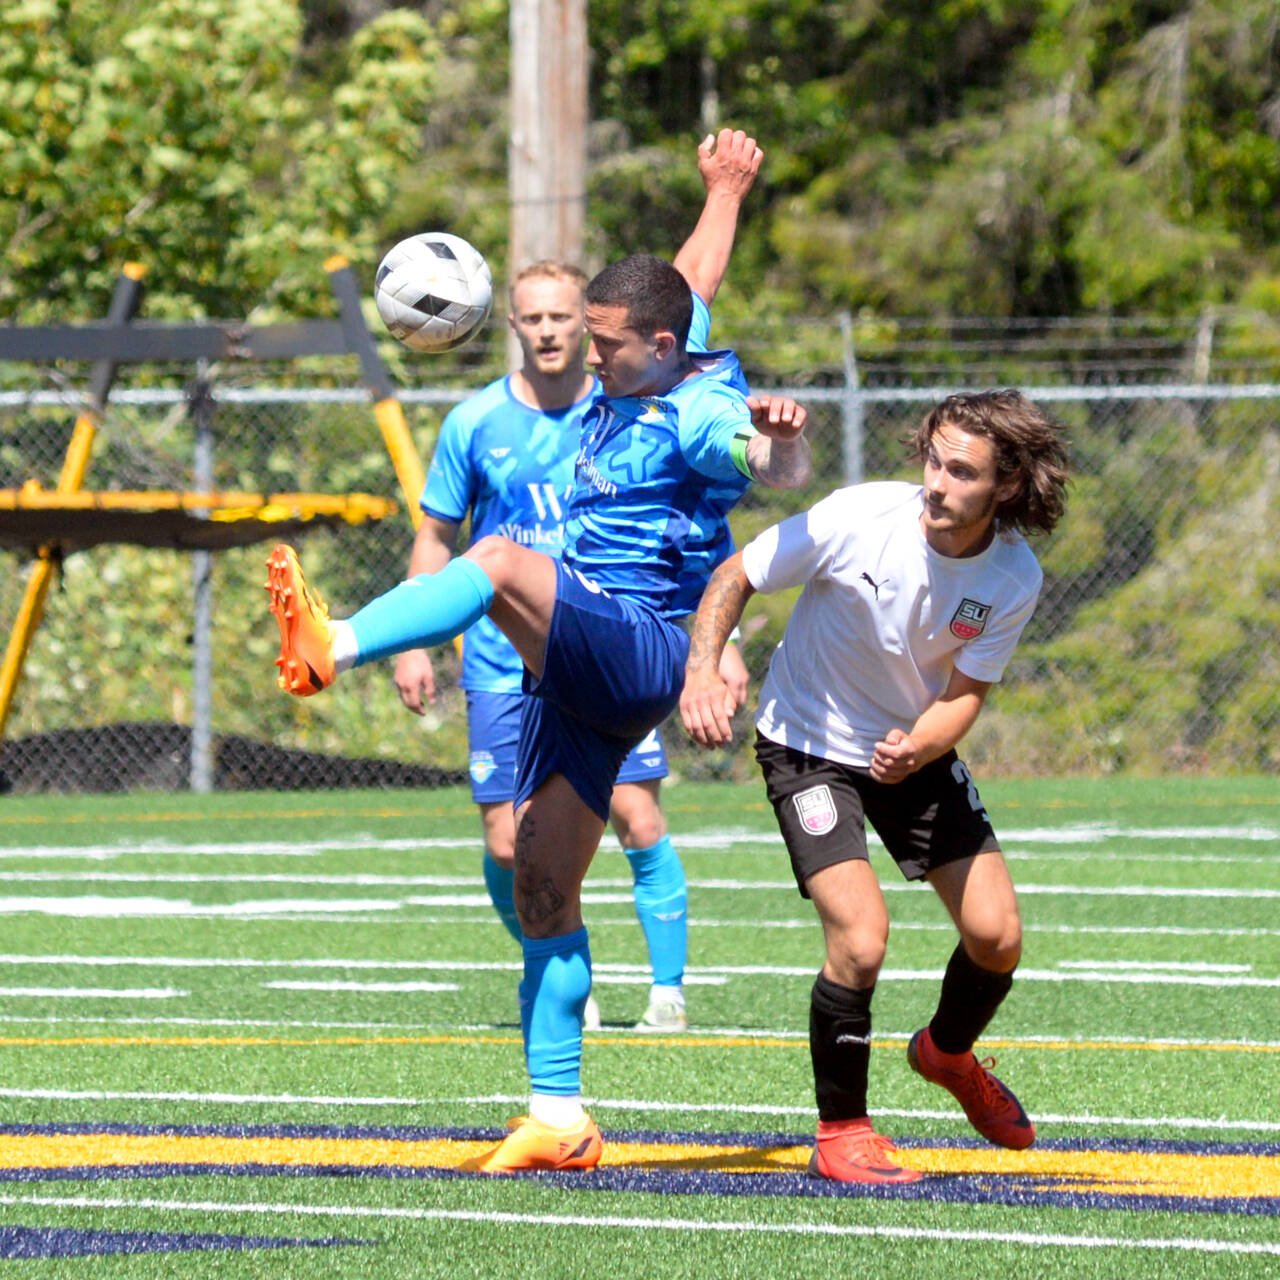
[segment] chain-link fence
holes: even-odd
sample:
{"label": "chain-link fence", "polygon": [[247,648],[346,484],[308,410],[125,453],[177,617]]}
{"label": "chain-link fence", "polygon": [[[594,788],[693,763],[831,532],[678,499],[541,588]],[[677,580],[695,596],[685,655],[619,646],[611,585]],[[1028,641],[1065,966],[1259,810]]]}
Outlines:
{"label": "chain-link fence", "polygon": [[[1273,531],[1280,513],[1280,384],[1024,385],[1023,389],[1070,430],[1075,475],[1066,520],[1037,547],[1046,575],[1041,604],[1005,680],[993,693],[964,750],[985,775],[1185,771],[1271,773],[1280,772],[1280,558]],[[194,553],[106,543],[66,555],[14,695],[0,761],[5,783],[16,791],[420,785],[463,779],[466,763],[465,716],[453,648],[436,651],[441,697],[425,718],[402,709],[386,662],[351,672],[321,697],[299,701],[275,687],[276,627],[266,611],[264,545]],[[112,393],[85,481],[88,489],[362,493],[396,497],[401,509],[388,519],[304,533],[306,567],[340,617],[402,578],[412,541],[411,525],[359,374],[338,359],[326,371],[345,387],[282,387],[278,369],[213,371],[148,369]],[[806,493],[750,492],[733,515],[738,542],[851,479],[918,478],[901,442],[931,404],[973,378],[928,386],[866,386],[850,353],[848,326],[833,344],[835,376],[787,379],[786,388],[809,406],[817,479]],[[45,388],[0,393],[0,488],[55,484],[70,439],[77,397]],[[758,687],[794,597],[755,597],[743,623],[743,654]],[[675,719],[663,732],[677,775],[748,777],[752,768],[746,747],[707,755],[691,747]],[[416,447],[428,459],[442,415],[467,389],[406,390],[401,398]],[[0,626],[8,636],[20,612],[31,552],[0,551]]]}

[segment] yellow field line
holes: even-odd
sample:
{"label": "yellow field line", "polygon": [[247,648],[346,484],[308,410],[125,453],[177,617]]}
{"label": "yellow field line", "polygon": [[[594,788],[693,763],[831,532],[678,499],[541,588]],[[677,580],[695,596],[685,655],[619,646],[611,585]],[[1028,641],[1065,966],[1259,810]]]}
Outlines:
{"label": "yellow field line", "polygon": [[[342,1036],[324,1037],[113,1035],[79,1036],[0,1036],[0,1047],[347,1047],[431,1045],[505,1045],[522,1043],[518,1035],[460,1034],[408,1036]],[[1022,1051],[1086,1051],[1152,1053],[1189,1052],[1280,1054],[1280,1045],[1221,1042],[1194,1043],[1002,1039],[980,1041],[981,1051],[1015,1049]],[[603,1046],[683,1048],[776,1048],[808,1051],[807,1042],[764,1035],[754,1036],[585,1036],[584,1043]],[[901,1048],[901,1040],[874,1039],[873,1046],[880,1049]]]}
{"label": "yellow field line", "polygon": [[[11,1134],[0,1135],[0,1169],[141,1167],[160,1165],[230,1167],[234,1166],[408,1168],[451,1168],[492,1146],[492,1139],[170,1134],[106,1132]],[[1020,1152],[983,1148],[968,1149],[919,1147],[901,1152],[905,1163],[926,1173],[1014,1178],[1039,1190],[1212,1198],[1280,1197],[1280,1162],[1273,1157],[1239,1154],[1034,1149]],[[759,1147],[727,1143],[607,1141],[601,1167],[632,1168],[672,1174],[800,1172],[807,1164],[812,1145]]]}

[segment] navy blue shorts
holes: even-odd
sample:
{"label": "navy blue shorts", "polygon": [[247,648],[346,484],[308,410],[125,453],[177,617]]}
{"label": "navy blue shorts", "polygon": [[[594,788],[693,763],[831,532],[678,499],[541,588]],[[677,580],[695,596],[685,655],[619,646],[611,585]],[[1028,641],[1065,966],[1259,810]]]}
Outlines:
{"label": "navy blue shorts", "polygon": [[[466,695],[468,714],[469,763],[472,797],[477,804],[511,802],[515,793],[517,749],[523,694],[480,691],[468,691]],[[649,780],[660,780],[668,775],[669,768],[659,730],[653,729],[626,757],[616,779],[616,783],[639,783]]]}
{"label": "navy blue shorts", "polygon": [[514,804],[523,804],[551,773],[563,773],[583,801],[606,822],[613,785],[628,754],[677,707],[683,682],[689,639],[683,630],[642,605],[610,595],[558,561],[557,593],[541,679],[525,672],[524,689],[530,696],[523,702]]}

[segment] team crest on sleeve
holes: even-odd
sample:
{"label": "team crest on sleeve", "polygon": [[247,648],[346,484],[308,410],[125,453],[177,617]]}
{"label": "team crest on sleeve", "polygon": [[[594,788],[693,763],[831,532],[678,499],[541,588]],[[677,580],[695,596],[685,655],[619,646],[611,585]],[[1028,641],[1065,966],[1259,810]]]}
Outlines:
{"label": "team crest on sleeve", "polygon": [[961,640],[971,640],[983,633],[992,606],[964,597],[950,621],[950,631]]}
{"label": "team crest on sleeve", "polygon": [[825,835],[835,827],[837,817],[836,808],[829,785],[821,784],[796,794],[793,798],[793,803],[802,826],[808,835]]}

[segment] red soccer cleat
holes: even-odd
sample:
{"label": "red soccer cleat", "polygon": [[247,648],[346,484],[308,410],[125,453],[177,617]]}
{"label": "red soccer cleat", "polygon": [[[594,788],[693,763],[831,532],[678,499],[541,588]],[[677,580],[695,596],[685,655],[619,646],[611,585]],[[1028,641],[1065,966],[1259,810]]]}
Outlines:
{"label": "red soccer cleat", "polygon": [[869,1184],[903,1184],[919,1180],[923,1175],[918,1171],[902,1167],[896,1163],[896,1149],[890,1140],[873,1129],[868,1118],[849,1121],[819,1121],[816,1144],[808,1166],[809,1175],[835,1181]]}
{"label": "red soccer cleat", "polygon": [[911,1038],[907,1050],[909,1065],[924,1078],[945,1088],[959,1101],[969,1121],[980,1134],[996,1145],[1016,1150],[1026,1149],[1035,1141],[1035,1128],[1014,1093],[988,1070],[996,1064],[993,1057],[979,1062],[972,1052],[965,1054],[944,1054],[934,1043],[929,1028],[925,1026]]}

